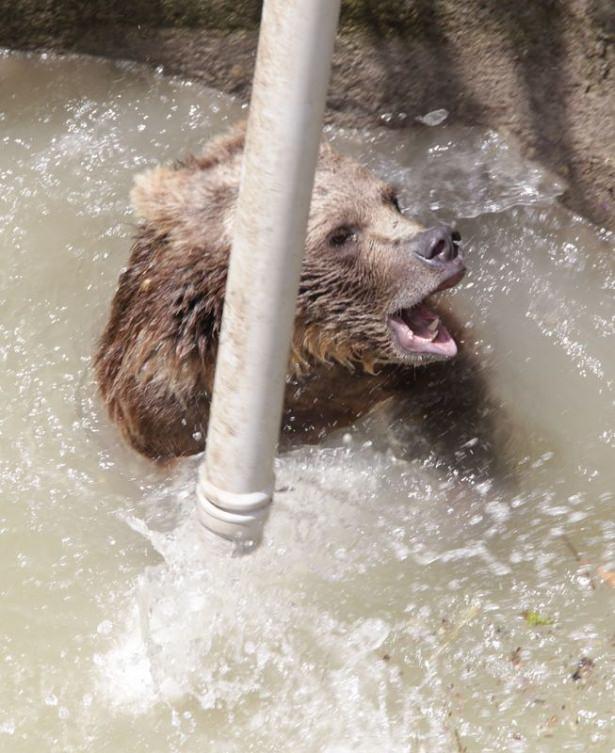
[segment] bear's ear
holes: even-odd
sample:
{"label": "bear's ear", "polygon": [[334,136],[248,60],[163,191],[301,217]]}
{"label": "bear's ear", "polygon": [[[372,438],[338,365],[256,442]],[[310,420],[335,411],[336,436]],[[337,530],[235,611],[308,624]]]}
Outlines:
{"label": "bear's ear", "polygon": [[156,226],[164,225],[172,217],[176,216],[183,203],[183,192],[181,188],[182,181],[178,179],[179,173],[171,168],[159,166],[135,176],[133,188],[130,195],[132,206],[137,217]]}
{"label": "bear's ear", "polygon": [[242,120],[237,123],[228,131],[210,141],[199,155],[189,157],[187,160],[180,164],[184,166],[195,167],[202,170],[206,170],[229,161],[235,157],[237,153],[242,151],[245,143],[246,125],[246,121]]}
{"label": "bear's ear", "polygon": [[245,138],[245,122],[241,121],[228,132],[212,140],[198,156],[191,155],[174,166],[158,166],[135,177],[134,187],[131,192],[131,202],[136,216],[164,234],[187,223],[192,224],[195,213],[200,213],[211,201],[210,188],[204,174],[218,166],[232,163],[243,149]]}

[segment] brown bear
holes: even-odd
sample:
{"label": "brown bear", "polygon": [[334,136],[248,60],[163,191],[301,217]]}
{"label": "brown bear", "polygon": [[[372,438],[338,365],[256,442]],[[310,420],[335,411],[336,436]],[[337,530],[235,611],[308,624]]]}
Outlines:
{"label": "brown bear", "polygon": [[[200,156],[192,156],[172,167],[158,167],[138,177],[131,198],[140,221],[127,269],[121,273],[109,320],[96,350],[95,368],[102,396],[111,416],[133,447],[150,458],[163,459],[200,452],[204,445],[239,181],[244,137],[243,127],[212,141]],[[426,300],[431,294],[457,284],[465,272],[457,233],[444,225],[427,229],[401,213],[394,189],[351,159],[338,154],[327,144],[321,145],[310,212],[289,368],[298,395],[297,384],[314,382],[317,367],[322,364],[370,373],[389,365],[417,365],[450,358],[458,352],[455,340]]]}

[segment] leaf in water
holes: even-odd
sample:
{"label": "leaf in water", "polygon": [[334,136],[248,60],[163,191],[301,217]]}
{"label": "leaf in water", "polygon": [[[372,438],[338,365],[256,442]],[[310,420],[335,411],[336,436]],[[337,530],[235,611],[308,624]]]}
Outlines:
{"label": "leaf in water", "polygon": [[603,566],[598,566],[596,571],[600,578],[610,586],[615,589],[615,572],[607,570]]}
{"label": "leaf in water", "polygon": [[527,610],[522,613],[522,616],[526,621],[530,627],[547,626],[553,624],[553,620],[543,615],[538,612],[530,610]]}

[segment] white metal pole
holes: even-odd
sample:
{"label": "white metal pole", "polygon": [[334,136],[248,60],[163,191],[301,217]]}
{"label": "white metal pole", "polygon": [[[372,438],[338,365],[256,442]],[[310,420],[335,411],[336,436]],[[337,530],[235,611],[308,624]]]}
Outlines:
{"label": "white metal pole", "polygon": [[229,539],[258,544],[272,499],[274,486],[273,463],[280,428],[283,397],[305,236],[340,4],[340,0],[265,0],[263,10],[232,248],[204,462],[200,467],[197,488],[199,518],[206,528]]}

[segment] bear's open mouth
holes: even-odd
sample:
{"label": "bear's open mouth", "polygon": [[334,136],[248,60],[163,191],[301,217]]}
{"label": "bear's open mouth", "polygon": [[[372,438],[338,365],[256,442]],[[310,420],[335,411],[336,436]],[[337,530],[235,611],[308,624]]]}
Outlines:
{"label": "bear's open mouth", "polygon": [[[388,325],[399,348],[406,354],[419,354],[450,358],[455,356],[458,350],[456,342],[440,319],[438,314],[433,311],[423,301],[412,306],[399,309],[388,317]],[[466,269],[461,269],[446,279],[433,293],[453,287],[463,278]]]}
{"label": "bear's open mouth", "polygon": [[411,353],[435,355],[449,359],[457,354],[457,344],[436,313],[423,303],[419,303],[412,307],[402,309],[389,317],[388,322],[398,345],[404,352]]}

